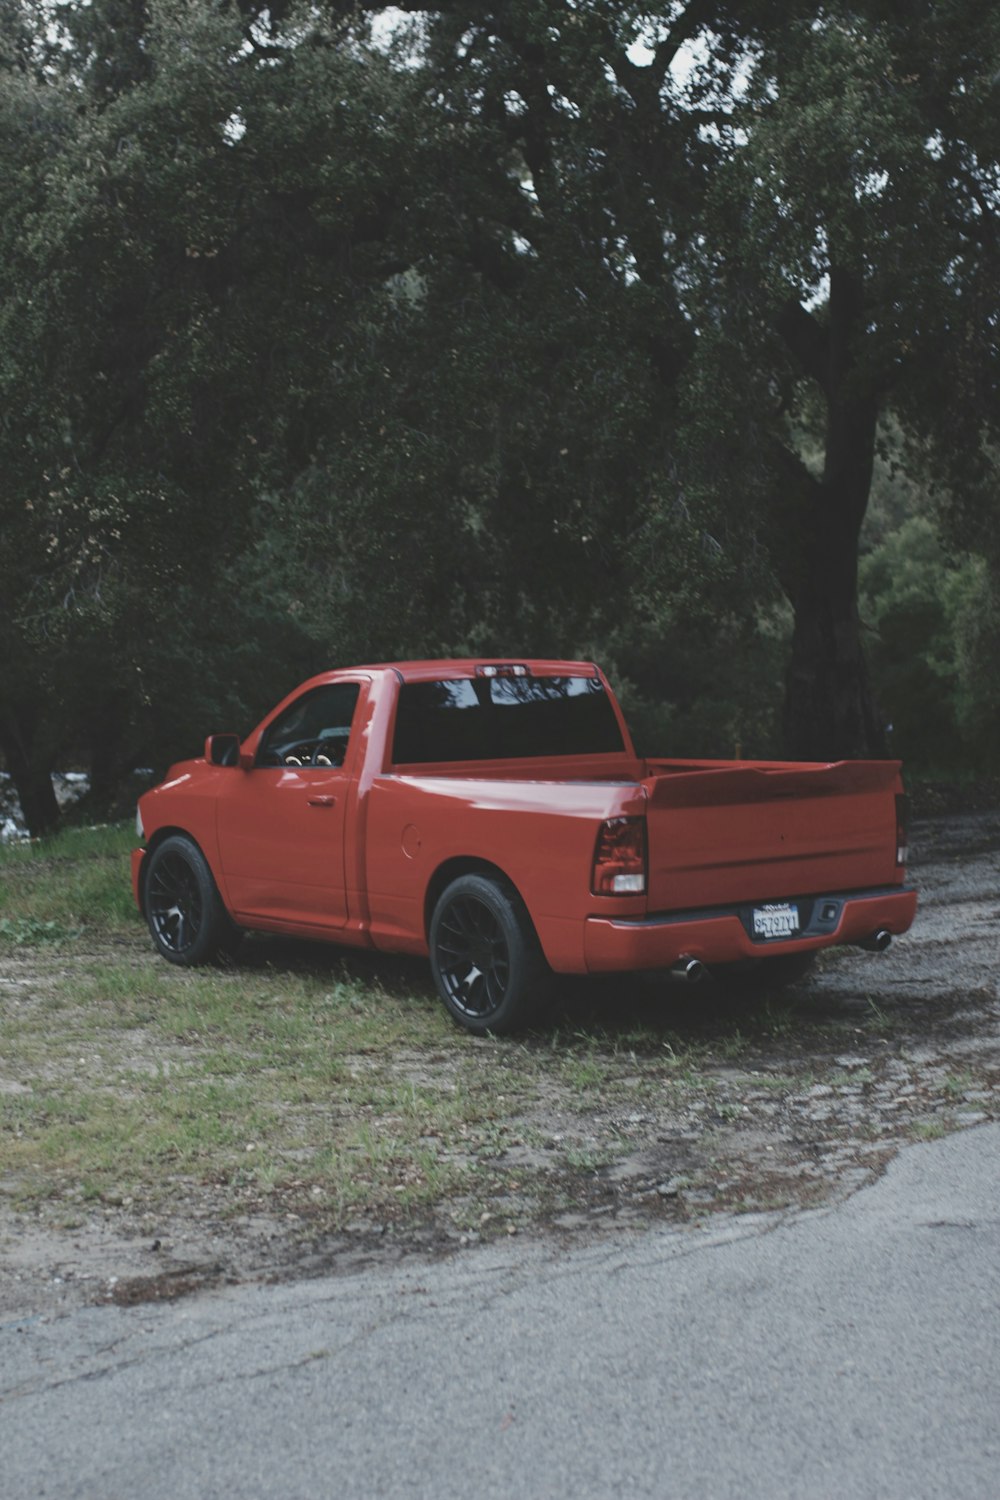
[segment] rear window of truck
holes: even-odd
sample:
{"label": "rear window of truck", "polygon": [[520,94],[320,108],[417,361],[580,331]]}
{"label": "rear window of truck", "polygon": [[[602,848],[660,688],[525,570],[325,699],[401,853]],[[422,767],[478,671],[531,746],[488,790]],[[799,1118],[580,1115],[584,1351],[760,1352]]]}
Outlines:
{"label": "rear window of truck", "polygon": [[407,683],[400,687],[393,751],[395,765],[608,753],[625,751],[618,721],[600,679],[589,677],[499,677]]}

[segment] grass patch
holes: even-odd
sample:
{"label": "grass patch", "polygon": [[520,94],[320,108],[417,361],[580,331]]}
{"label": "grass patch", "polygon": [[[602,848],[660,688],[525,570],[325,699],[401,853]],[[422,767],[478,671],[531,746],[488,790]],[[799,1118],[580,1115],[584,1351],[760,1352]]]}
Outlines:
{"label": "grass patch", "polygon": [[753,1074],[749,1080],[754,1091],[761,1091],[775,1095],[802,1094],[816,1082],[813,1072],[798,1073],[790,1071],[776,1074]]}
{"label": "grass patch", "polygon": [[[359,1205],[393,1215],[436,1201],[461,1175],[477,1175],[476,1146],[486,1140],[494,1150],[493,1122],[503,1107],[475,1055],[462,1055],[463,1040],[419,996],[407,1013],[398,997],[383,996],[384,1006],[350,1004],[348,986],[311,975],[174,972],[150,955],[147,964],[114,967],[56,980],[56,994],[17,1004],[7,1026],[7,1065],[18,1091],[0,1096],[3,1172],[18,1178],[22,1200],[71,1194],[82,1181],[99,1194],[156,1204],[179,1178],[261,1198],[290,1187],[314,1209],[325,1208],[337,1222]],[[417,1035],[457,1064],[443,1082],[414,1080],[403,1056]],[[441,1149],[465,1141],[463,1152]]]}
{"label": "grass patch", "polygon": [[0,918],[0,943],[7,943],[17,946],[31,946],[43,943],[58,943],[78,937],[81,932],[81,928],[70,928],[57,921],[51,920],[41,920],[35,917],[18,916],[11,918]]}
{"label": "grass patch", "polygon": [[100,827],[67,829],[47,839],[0,846],[0,940],[17,942],[64,941],[88,930],[110,931],[131,929],[138,921],[130,887],[128,857],[135,842],[134,830],[128,824]]}
{"label": "grass patch", "polygon": [[[48,1203],[63,1223],[91,1204],[129,1204],[150,1212],[193,1192],[208,1193],[219,1213],[266,1209],[332,1229],[362,1221],[418,1222],[429,1216],[456,1226],[524,1221],[551,1199],[553,1178],[606,1164],[630,1147],[610,1121],[613,1110],[678,1108],[695,1090],[711,1091],[706,1048],[662,1027],[631,1027],[618,1038],[601,1025],[500,1040],[478,1040],[455,1028],[436,999],[423,965],[312,946],[249,940],[236,966],[188,971],[165,964],[152,952],[136,916],[96,939],[90,927],[60,946],[34,947],[25,979],[4,1000],[5,1057],[0,1067],[0,1174],[23,1207]],[[68,856],[52,879],[76,887],[79,877]]]}
{"label": "grass patch", "polygon": [[359,956],[352,962],[332,948],[250,940],[237,966],[188,971],[166,965],[152,952],[131,898],[128,869],[131,829],[70,830],[52,839],[0,850],[0,943],[22,953],[14,983],[0,991],[5,1046],[0,1067],[0,1176],[9,1195],[24,1208],[50,1201],[65,1223],[77,1220],[69,1205],[129,1203],[152,1209],[183,1192],[206,1191],[219,1210],[291,1206],[334,1228],[360,1213],[393,1219],[418,1216],[449,1197],[479,1194],[489,1159],[502,1156],[545,1060],[540,1052],[515,1044],[478,1043],[455,1029],[432,994],[421,966]]}
{"label": "grass patch", "polygon": [[953,1102],[962,1098],[975,1084],[975,1078],[970,1070],[965,1069],[960,1072],[948,1075],[944,1081],[943,1092],[948,1099]]}

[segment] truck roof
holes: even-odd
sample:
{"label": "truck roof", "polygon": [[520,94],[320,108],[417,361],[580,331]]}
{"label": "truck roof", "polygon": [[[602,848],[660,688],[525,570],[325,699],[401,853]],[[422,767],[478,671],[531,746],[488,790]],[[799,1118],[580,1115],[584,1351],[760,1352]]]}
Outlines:
{"label": "truck roof", "polygon": [[406,682],[443,679],[449,677],[470,677],[476,675],[477,669],[485,667],[524,667],[532,676],[598,676],[598,669],[593,661],[574,661],[558,659],[519,657],[480,656],[476,657],[387,662],[362,665],[344,670],[363,671],[393,671]]}

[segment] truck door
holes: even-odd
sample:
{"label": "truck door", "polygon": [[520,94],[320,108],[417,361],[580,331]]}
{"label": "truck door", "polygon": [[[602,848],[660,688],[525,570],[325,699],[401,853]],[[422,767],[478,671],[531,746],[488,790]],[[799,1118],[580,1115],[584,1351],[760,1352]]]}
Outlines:
{"label": "truck door", "polygon": [[344,841],[346,804],[351,781],[352,728],[362,683],[342,680],[307,691],[282,710],[261,735],[253,768],[226,778],[218,800],[218,835],[222,870],[230,903],[236,915],[329,928],[343,927],[347,920]]}

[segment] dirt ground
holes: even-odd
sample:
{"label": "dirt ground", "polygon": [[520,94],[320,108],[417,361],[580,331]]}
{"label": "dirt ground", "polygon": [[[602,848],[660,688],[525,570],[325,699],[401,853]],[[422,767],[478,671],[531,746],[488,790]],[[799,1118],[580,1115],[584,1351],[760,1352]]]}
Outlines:
{"label": "dirt ground", "polygon": [[[612,1091],[596,1090],[585,1118],[567,1119],[562,1097],[535,1097],[523,1146],[509,1145],[494,1162],[496,1204],[477,1231],[457,1228],[449,1203],[415,1222],[359,1217],[335,1234],[310,1221],[307,1204],[273,1197],[234,1213],[207,1184],[179,1184],[166,1209],[151,1217],[126,1202],[95,1204],[73,1228],[61,1228],[0,1193],[0,1317],[10,1325],[29,1315],[52,1316],[85,1302],[135,1303],[250,1278],[279,1280],[423,1254],[469,1253],[476,1241],[505,1231],[564,1240],[634,1231],[664,1219],[691,1233],[715,1214],[792,1213],[829,1204],[874,1179],[903,1144],[995,1119],[1000,1105],[1000,810],[926,817],[914,829],[911,874],[922,894],[915,929],[882,956],[841,949],[825,955],[815,974],[779,999],[748,1000],[705,986],[666,989],[649,981],[618,981],[569,995],[557,1023],[584,1030],[596,1019],[605,1054],[618,1070]],[[629,1054],[606,1043],[616,1024],[650,1016],[669,1014],[670,1035],[685,1037],[701,1060],[690,1089],[639,1090],[629,1106]],[[29,984],[42,957],[18,950],[16,983]],[[571,1129],[579,1146],[571,1157],[556,1148]],[[415,1070],[443,1064],[414,1055]],[[521,1179],[535,1182],[533,1195],[521,1193]],[[544,1167],[547,1192],[536,1191]]]}

